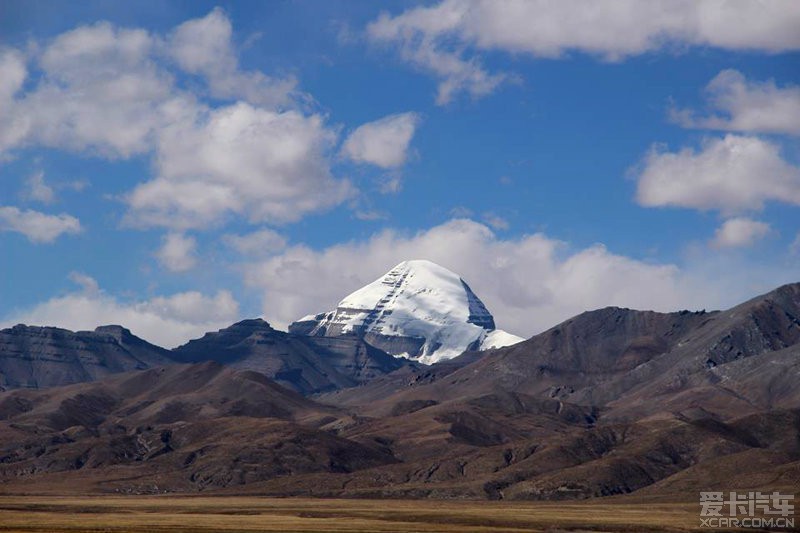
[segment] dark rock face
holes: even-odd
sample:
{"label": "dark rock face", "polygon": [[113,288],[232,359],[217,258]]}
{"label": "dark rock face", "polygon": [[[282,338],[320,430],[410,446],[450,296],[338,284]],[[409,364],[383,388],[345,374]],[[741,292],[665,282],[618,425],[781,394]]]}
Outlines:
{"label": "dark rock face", "polygon": [[210,333],[173,350],[173,358],[182,362],[198,362],[211,360],[240,369],[254,370],[276,380],[279,384],[304,394],[310,394],[355,386],[378,376],[394,371],[406,364],[354,336],[329,338],[325,337],[304,337],[274,330],[261,318],[239,322],[218,332]]}
{"label": "dark rock face", "polygon": [[170,352],[147,342],[135,336],[128,330],[120,326],[102,326],[93,331],[74,332],[59,328],[18,325],[8,329],[0,330],[0,387],[4,389],[19,388],[41,388],[95,380],[116,373],[171,363]]}
{"label": "dark rock face", "polygon": [[493,317],[484,304],[477,296],[463,279],[460,280],[466,294],[468,303],[469,314],[467,322],[481,327],[486,330],[491,331],[495,329],[495,322]]}

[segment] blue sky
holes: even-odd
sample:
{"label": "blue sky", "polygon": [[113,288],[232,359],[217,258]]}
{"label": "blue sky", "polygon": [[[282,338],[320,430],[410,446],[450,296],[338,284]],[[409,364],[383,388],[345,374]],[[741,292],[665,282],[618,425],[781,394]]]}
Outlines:
{"label": "blue sky", "polygon": [[0,325],[22,322],[86,329],[108,322],[122,323],[146,338],[170,346],[247,316],[263,316],[279,327],[304,314],[322,311],[404,259],[429,258],[463,275],[495,315],[499,326],[526,337],[586,309],[614,305],[662,310],[723,307],[800,277],[800,7],[795,2],[605,2],[588,11],[582,2],[445,2],[84,2],[70,7],[62,2],[5,1],[0,7],[0,249]]}

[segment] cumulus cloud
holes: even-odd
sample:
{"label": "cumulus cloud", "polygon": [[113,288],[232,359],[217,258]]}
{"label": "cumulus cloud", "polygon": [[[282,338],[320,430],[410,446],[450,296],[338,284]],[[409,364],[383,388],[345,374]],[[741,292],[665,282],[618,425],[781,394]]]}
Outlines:
{"label": "cumulus cloud", "polygon": [[230,234],[223,236],[223,242],[243,255],[254,256],[261,256],[270,255],[280,251],[285,248],[287,243],[285,238],[278,233],[270,229],[265,228],[245,235],[238,235]]}
{"label": "cumulus cloud", "polygon": [[81,286],[82,290],[53,298],[23,311],[16,312],[0,320],[0,327],[7,327],[19,323],[56,326],[74,330],[92,330],[100,325],[119,324],[128,328],[135,334],[153,343],[170,348],[202,335],[206,332],[226,327],[238,318],[239,310],[237,302],[228,291],[218,291],[213,295],[205,295],[195,291],[179,293],[168,296],[160,296],[141,301],[122,301],[97,288],[97,282],[84,274],[70,277]]}
{"label": "cumulus cloud", "polygon": [[723,138],[707,139],[699,151],[689,148],[684,148],[677,152],[667,152],[660,146],[654,146],[645,158],[636,173],[637,185],[636,199],[640,205],[651,207],[660,206],[673,206],[709,210],[718,210],[727,214],[750,210],[759,210],[767,200],[800,205],[800,168],[790,164],[783,159],[778,145],[759,138],[729,134]]}
{"label": "cumulus cloud", "polygon": [[277,79],[271,78],[258,71],[244,72],[240,70],[232,39],[233,31],[230,20],[221,8],[216,8],[204,17],[184,22],[173,31],[168,42],[169,53],[184,71],[204,76],[207,81],[212,95],[221,98],[243,99],[253,104],[260,105],[273,106],[287,103],[296,85],[295,78]]}
{"label": "cumulus cloud", "polygon": [[68,214],[49,215],[35,210],[24,210],[11,206],[0,206],[0,231],[7,231],[21,233],[33,243],[52,243],[63,234],[76,234],[82,231],[80,220]]}
{"label": "cumulus cloud", "polygon": [[279,255],[244,266],[245,284],[263,293],[263,313],[270,322],[281,327],[302,316],[331,309],[348,293],[372,281],[403,260],[424,258],[438,263],[460,274],[484,301],[496,318],[499,327],[523,336],[529,336],[583,311],[611,305],[663,311],[729,305],[758,291],[770,289],[784,278],[798,275],[797,271],[789,273],[761,273],[758,268],[733,268],[732,264],[710,266],[706,269],[665,264],[655,264],[615,254],[601,245],[575,250],[566,243],[541,234],[506,239],[498,238],[488,226],[466,219],[456,219],[413,235],[386,229],[365,240],[348,242],[317,251],[304,246],[291,246]]}
{"label": "cumulus cloud", "polygon": [[171,272],[185,272],[194,268],[197,263],[196,249],[197,245],[195,238],[179,233],[169,233],[163,237],[162,245],[156,253],[156,257],[161,264]]}
{"label": "cumulus cloud", "polygon": [[[205,227],[224,221],[231,216],[243,216],[253,222],[292,222],[310,213],[337,205],[353,195],[354,189],[348,181],[335,179],[330,172],[331,157],[338,134],[326,125],[323,116],[292,107],[295,80],[271,78],[260,72],[245,72],[239,67],[229,18],[217,8],[204,17],[186,22],[164,37],[141,29],[119,28],[107,22],[78,27],[56,37],[31,56],[36,76],[25,84],[29,72],[25,57],[17,50],[0,50],[0,156],[11,157],[16,149],[31,146],[44,146],[112,159],[143,155],[153,158],[154,177],[125,195],[130,209],[126,221],[137,226],[163,226],[175,231]],[[183,87],[184,71],[206,79],[212,97],[234,101],[211,106],[193,84]]]}
{"label": "cumulus cloud", "polygon": [[800,135],[800,87],[791,85],[779,88],[773,80],[762,82],[748,80],[738,71],[729,69],[721,72],[705,87],[710,109],[723,113],[706,116],[698,116],[695,110],[674,108],[670,110],[670,119],[686,128],[715,129],[719,130]]}
{"label": "cumulus cloud", "polygon": [[33,173],[26,179],[22,196],[28,200],[37,201],[46,204],[52,204],[55,200],[55,194],[54,189],[45,182],[43,170]]}
{"label": "cumulus cloud", "polygon": [[244,215],[252,222],[294,222],[304,215],[336,205],[353,195],[354,189],[348,181],[335,179],[330,172],[328,154],[335,140],[335,134],[326,128],[320,115],[306,116],[296,111],[275,112],[240,102],[235,104],[205,111],[193,120],[179,121],[163,130],[160,136],[156,161],[158,177],[137,187],[127,198],[132,210],[129,220],[135,224],[144,226],[161,225],[176,228],[204,227],[220,221],[228,214]]}
{"label": "cumulus cloud", "polygon": [[402,59],[440,78],[437,102],[446,104],[456,93],[465,91],[474,96],[486,95],[504,81],[504,74],[487,72],[472,51],[499,51],[528,54],[535,57],[556,58],[573,51],[594,55],[610,62],[668,47],[685,46],[706,46],[726,49],[774,52],[800,49],[800,39],[796,30],[800,21],[800,5],[791,0],[778,0],[771,2],[726,2],[718,0],[663,0],[643,2],[636,0],[617,0],[598,3],[592,0],[577,0],[554,2],[543,0],[445,0],[432,6],[415,7],[395,16],[383,13],[367,27],[367,35],[372,41],[397,45]]}
{"label": "cumulus cloud", "polygon": [[254,104],[272,106],[289,102],[295,83],[295,79],[273,79],[259,72],[241,72],[233,45],[231,23],[222,10],[216,8],[203,18],[190,20],[177,27],[167,38],[140,29],[119,28],[107,22],[78,27],[60,35],[44,46],[35,59],[41,72],[30,90],[20,92],[28,73],[25,58],[18,50],[0,50],[0,148],[0,152],[27,145],[40,145],[79,152],[88,152],[111,158],[125,158],[152,151],[161,129],[172,123],[178,111],[185,113],[198,104],[195,95],[178,87],[176,69],[169,67],[167,58],[172,58],[182,71],[204,76],[214,97],[226,99],[243,99]]}
{"label": "cumulus cloud", "polygon": [[111,158],[126,157],[145,152],[151,147],[153,133],[163,121],[163,106],[176,96],[171,75],[153,62],[154,39],[147,31],[136,29],[120,29],[102,21],[91,26],[83,26],[60,35],[44,48],[37,61],[42,73],[31,90],[16,94],[0,127],[1,151],[32,144],[81,152],[86,151]]}
{"label": "cumulus cloud", "polygon": [[719,248],[727,248],[744,247],[749,246],[765,236],[770,232],[770,226],[766,223],[744,217],[737,217],[725,221],[716,231],[713,239],[711,242],[712,247]]}
{"label": "cumulus cloud", "polygon": [[342,154],[356,163],[368,163],[383,168],[393,168],[401,166],[406,162],[409,145],[420,120],[418,114],[409,112],[391,115],[362,125],[355,129],[347,138],[342,147]]}

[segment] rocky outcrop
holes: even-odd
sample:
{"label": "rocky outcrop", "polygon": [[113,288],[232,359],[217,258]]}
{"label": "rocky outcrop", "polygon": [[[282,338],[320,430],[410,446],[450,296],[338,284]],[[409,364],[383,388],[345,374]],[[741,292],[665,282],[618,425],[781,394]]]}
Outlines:
{"label": "rocky outcrop", "polygon": [[172,363],[169,351],[146,342],[120,326],[102,326],[93,331],[74,332],[59,328],[19,325],[0,331],[0,387],[4,389],[21,388],[42,388],[95,380],[116,373]]}

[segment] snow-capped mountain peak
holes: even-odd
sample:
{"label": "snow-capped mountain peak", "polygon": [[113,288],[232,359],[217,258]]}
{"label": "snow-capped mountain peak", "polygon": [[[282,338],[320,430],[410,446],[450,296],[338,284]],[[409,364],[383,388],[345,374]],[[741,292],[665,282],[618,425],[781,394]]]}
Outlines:
{"label": "snow-capped mountain peak", "polygon": [[401,262],[380,278],[345,297],[333,311],[305,317],[290,326],[290,332],[316,336],[358,335],[383,350],[398,356],[411,358],[428,364],[457,356],[466,350],[498,347],[516,343],[523,339],[494,328],[494,319],[480,299],[458,275],[443,267],[427,260],[413,260]]}

